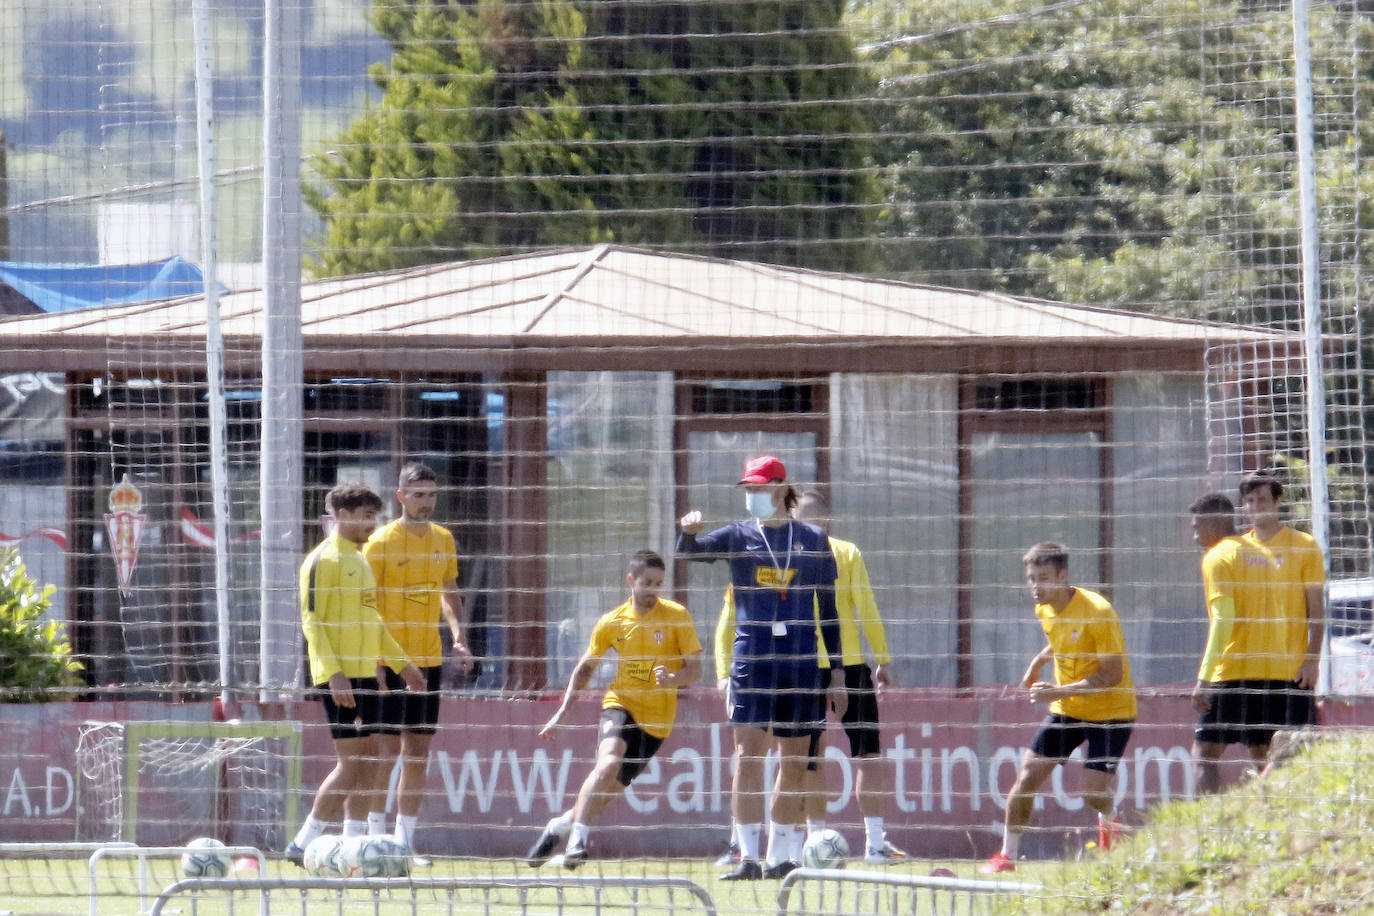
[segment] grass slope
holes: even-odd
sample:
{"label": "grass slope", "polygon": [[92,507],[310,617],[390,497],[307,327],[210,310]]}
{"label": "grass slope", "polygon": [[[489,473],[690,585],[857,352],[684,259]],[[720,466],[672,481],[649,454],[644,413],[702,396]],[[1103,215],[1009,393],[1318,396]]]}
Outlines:
{"label": "grass slope", "polygon": [[1341,914],[1374,912],[1374,755],[1374,736],[1359,731],[1322,736],[1272,772],[1236,786],[1222,795],[1164,805],[1150,814],[1148,822],[1109,854],[1043,872],[1036,877],[1046,885],[1046,899],[1025,902],[1020,912],[1048,913],[1219,914]]}

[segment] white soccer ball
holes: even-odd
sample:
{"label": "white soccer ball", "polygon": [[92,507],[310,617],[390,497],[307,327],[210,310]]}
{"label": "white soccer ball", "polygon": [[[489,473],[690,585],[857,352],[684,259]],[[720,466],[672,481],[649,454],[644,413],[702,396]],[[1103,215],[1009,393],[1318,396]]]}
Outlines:
{"label": "white soccer ball", "polygon": [[843,835],[833,829],[827,828],[808,837],[803,847],[802,853],[803,865],[808,868],[831,869],[844,868],[850,854],[850,848]]}
{"label": "white soccer ball", "polygon": [[231,857],[223,851],[225,845],[217,839],[202,836],[187,843],[188,851],[181,856],[180,862],[184,874],[191,878],[208,877],[214,878],[227,876],[231,867]]}
{"label": "white soccer ball", "polygon": [[410,856],[408,848],[393,837],[384,835],[370,837],[370,843],[381,856],[384,864],[383,874],[388,877],[404,877],[410,874]]}
{"label": "white soccer ball", "polygon": [[344,841],[339,835],[323,834],[311,841],[307,846],[303,855],[303,865],[308,874],[318,877],[340,877],[342,874],[339,861]]}
{"label": "white soccer ball", "polygon": [[344,839],[338,858],[340,874],[346,878],[361,878],[384,877],[388,869],[387,853],[378,843],[383,837],[355,836]]}

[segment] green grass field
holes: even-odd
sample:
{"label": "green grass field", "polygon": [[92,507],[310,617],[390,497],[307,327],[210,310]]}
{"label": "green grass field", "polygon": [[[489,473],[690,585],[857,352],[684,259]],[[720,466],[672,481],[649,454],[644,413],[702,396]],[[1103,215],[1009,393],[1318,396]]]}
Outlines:
{"label": "green grass field", "polygon": [[[1239,785],[1220,796],[1161,806],[1109,854],[1088,853],[1072,861],[1024,862],[1007,879],[1044,885],[1042,894],[981,898],[974,912],[1057,914],[1116,912],[1144,914],[1321,914],[1374,912],[1374,735],[1352,732],[1327,735],[1271,773]],[[540,916],[563,907],[563,913],[628,913],[632,892],[607,890],[598,896],[583,888],[502,889],[416,890],[404,883],[375,897],[366,890],[349,891],[342,902],[335,893],[280,891],[273,895],[272,916],[294,913],[392,916],[454,913],[490,916]],[[778,881],[735,883],[718,881],[719,868],[704,860],[661,860],[593,861],[571,874],[551,864],[535,872],[515,860],[437,860],[434,868],[415,871],[416,878],[530,879],[534,877],[677,878],[694,882],[706,891],[722,916],[777,913]],[[88,913],[86,860],[0,860],[0,916]],[[806,913],[919,916],[932,911],[928,895],[899,897],[884,889],[817,896],[811,887]],[[111,860],[99,876],[99,916],[134,916],[139,910],[137,877],[128,860]],[[257,896],[239,894],[230,909],[223,896],[179,899],[168,912],[213,916],[258,913]],[[639,890],[633,894],[641,913],[699,913],[695,899],[681,891]],[[961,878],[979,878],[976,862],[917,860],[884,873],[926,876],[936,867],[948,868]],[[147,883],[152,892],[181,878],[175,858],[154,864]],[[300,878],[303,871],[272,861],[265,878]],[[941,911],[953,909],[945,896]]]}

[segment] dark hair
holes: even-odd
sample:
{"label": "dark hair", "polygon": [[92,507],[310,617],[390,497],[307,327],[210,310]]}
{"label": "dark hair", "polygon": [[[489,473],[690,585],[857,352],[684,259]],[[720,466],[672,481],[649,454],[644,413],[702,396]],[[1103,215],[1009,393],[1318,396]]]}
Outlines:
{"label": "dark hair", "polygon": [[640,577],[646,569],[653,568],[666,571],[666,565],[661,555],[651,549],[641,549],[634,554],[629,564],[628,569],[629,574],[636,579]]}
{"label": "dark hair", "polygon": [[326,505],[332,513],[341,510],[355,511],[368,508],[381,511],[384,504],[380,497],[363,483],[355,481],[340,482],[329,491],[326,497]]}
{"label": "dark hair", "polygon": [[1235,505],[1223,492],[1211,491],[1200,496],[1187,508],[1192,515],[1204,515],[1235,516]]}
{"label": "dark hair", "polygon": [[431,467],[419,461],[412,461],[404,465],[400,472],[398,482],[398,489],[405,489],[408,485],[421,481],[437,482],[437,476]]}
{"label": "dark hair", "polygon": [[801,495],[794,486],[788,485],[783,495],[783,508],[790,513],[797,507],[800,501]]}
{"label": "dark hair", "polygon": [[1273,499],[1277,500],[1281,497],[1283,490],[1282,484],[1268,472],[1261,471],[1253,473],[1244,478],[1239,487],[1239,493],[1242,500],[1251,492],[1267,486]]}
{"label": "dark hair", "polygon": [[1041,542],[1031,547],[1022,558],[1023,565],[1032,566],[1038,566],[1049,565],[1060,571],[1066,571],[1068,567],[1068,551],[1064,545],[1054,542]]}

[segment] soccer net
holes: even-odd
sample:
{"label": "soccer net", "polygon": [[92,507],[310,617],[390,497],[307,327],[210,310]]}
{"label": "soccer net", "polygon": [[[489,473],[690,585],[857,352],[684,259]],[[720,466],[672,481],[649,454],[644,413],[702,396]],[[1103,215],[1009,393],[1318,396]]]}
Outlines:
{"label": "soccer net", "polygon": [[146,846],[177,846],[199,837],[215,837],[226,844],[275,850],[285,845],[287,827],[297,820],[302,754],[301,729],[299,723],[202,723],[164,722],[85,722],[81,727],[76,751],[78,807],[77,836],[78,842],[131,842]]}
{"label": "soccer net", "polygon": [[[1113,788],[1122,819],[1166,851],[1205,849],[1253,875],[1224,842],[1241,816],[1170,807],[1194,798],[1192,689],[1209,626],[1187,505],[1265,468],[1280,476],[1285,522],[1313,527],[1312,459],[1326,459],[1325,546],[1335,667],[1326,724],[1374,724],[1341,696],[1374,692],[1368,302],[1371,15],[1363,3],[1308,3],[1310,74],[1299,71],[1292,5],[1271,0],[950,0],[471,0],[19,0],[0,8],[0,540],[23,561],[0,585],[0,729],[0,832],[15,840],[177,843],[201,835],[282,851],[335,758],[319,701],[308,692],[296,576],[303,556],[332,530],[324,495],[342,480],[368,484],[395,519],[397,472],[412,459],[434,468],[440,491],[433,519],[455,536],[470,671],[456,663],[443,625],[441,718],[431,745],[415,850],[493,875],[528,874],[522,857],[547,820],[567,810],[594,759],[598,703],[586,698],[551,741],[536,738],[603,614],[627,600],[626,561],[643,547],[668,559],[664,596],[685,605],[708,656],[702,681],[682,693],[676,731],[594,836],[599,873],[682,874],[724,852],[730,827],[732,738],[710,656],[730,572],[676,557],[676,520],[695,508],[712,529],[746,516],[737,480],[746,459],[775,454],[796,484],[829,500],[833,534],[860,549],[885,635],[857,653],[884,674],[880,772],[867,773],[838,728],[825,741],[826,817],[862,859],[868,847],[859,784],[882,786],[886,837],[918,864],[970,872],[999,847],[1007,791],[1043,715],[1019,684],[1044,642],[1019,559],[1037,541],[1067,545],[1072,581],[1109,599],[1119,617],[1141,714]],[[1047,783],[1021,850],[1027,862],[1093,868],[1097,835],[1076,760]],[[223,403],[209,374],[205,283],[221,288]],[[1270,783],[1248,781],[1242,748],[1229,749],[1224,783],[1257,811]],[[221,695],[254,723],[182,723],[186,708]],[[1298,185],[1307,167],[1317,175],[1315,220],[1306,221]],[[1304,307],[1320,304],[1320,344],[1304,339]],[[1310,79],[1311,130],[1295,117]],[[227,518],[216,519],[218,479],[228,485]],[[1317,276],[1302,253],[1315,229]],[[759,893],[732,909],[769,910]],[[401,804],[393,773],[388,828]],[[608,686],[614,655],[591,683]]]}

